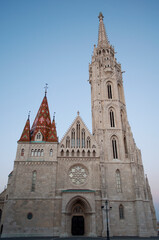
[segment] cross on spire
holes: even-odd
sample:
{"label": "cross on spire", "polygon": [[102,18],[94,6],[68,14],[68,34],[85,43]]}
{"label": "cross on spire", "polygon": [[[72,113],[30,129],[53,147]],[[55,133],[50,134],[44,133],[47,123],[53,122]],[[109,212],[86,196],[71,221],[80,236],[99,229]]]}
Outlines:
{"label": "cross on spire", "polygon": [[48,86],[48,84],[46,82],[44,89],[45,87],[45,95],[46,97]]}

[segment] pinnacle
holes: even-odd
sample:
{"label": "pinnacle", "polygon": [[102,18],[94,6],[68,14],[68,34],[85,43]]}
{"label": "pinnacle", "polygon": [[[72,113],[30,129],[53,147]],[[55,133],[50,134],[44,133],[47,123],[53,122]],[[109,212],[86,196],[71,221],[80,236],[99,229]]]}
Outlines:
{"label": "pinnacle", "polygon": [[98,46],[101,47],[106,46],[110,43],[108,43],[108,39],[106,34],[105,27],[103,22],[103,18],[104,18],[103,14],[100,12],[98,17],[99,19],[99,25],[98,40]]}

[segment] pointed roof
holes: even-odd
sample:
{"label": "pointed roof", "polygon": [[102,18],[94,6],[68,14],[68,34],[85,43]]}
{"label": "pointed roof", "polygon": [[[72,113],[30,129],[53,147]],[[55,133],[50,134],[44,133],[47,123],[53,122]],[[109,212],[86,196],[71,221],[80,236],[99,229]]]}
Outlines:
{"label": "pointed roof", "polygon": [[105,27],[103,22],[103,18],[104,18],[103,14],[100,12],[98,17],[99,19],[99,25],[98,40],[98,45],[99,47],[109,45],[107,36],[106,34]]}
{"label": "pointed roof", "polygon": [[49,110],[46,94],[45,95],[39,109],[35,119],[32,126],[31,131],[31,141],[34,141],[35,139],[35,135],[40,131],[43,136],[43,141],[47,141],[49,130],[50,132],[51,126],[51,122]]}
{"label": "pointed roof", "polygon": [[21,136],[18,142],[29,142],[30,140],[30,124],[29,115],[24,128]]}
{"label": "pointed roof", "polygon": [[51,128],[48,134],[48,138],[47,141],[50,142],[57,142],[58,141],[56,129],[55,120],[54,117],[51,125]]}

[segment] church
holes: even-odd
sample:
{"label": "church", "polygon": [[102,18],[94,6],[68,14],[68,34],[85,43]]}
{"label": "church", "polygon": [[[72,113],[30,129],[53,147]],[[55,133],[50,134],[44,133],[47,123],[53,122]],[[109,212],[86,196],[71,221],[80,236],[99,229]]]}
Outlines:
{"label": "church", "polygon": [[108,40],[103,21],[104,16],[100,12],[99,17],[98,43],[94,47],[91,63],[89,65],[89,82],[91,89],[92,134],[87,128],[78,111],[75,119],[63,138],[59,141],[57,135],[55,117],[51,121],[49,110],[49,106],[47,98],[47,88],[32,126],[30,126],[30,120],[29,115],[26,122],[18,143],[16,156],[13,171],[9,174],[7,187],[0,195],[0,225],[1,237],[5,238],[10,237],[43,236],[60,237],[82,236],[100,237],[106,237],[109,228],[109,236],[131,236],[148,237],[157,235],[157,228],[156,217],[150,188],[147,177],[145,175],[140,151],[136,146],[127,117],[126,105],[125,101],[121,65],[116,61],[114,47],[111,46]]}

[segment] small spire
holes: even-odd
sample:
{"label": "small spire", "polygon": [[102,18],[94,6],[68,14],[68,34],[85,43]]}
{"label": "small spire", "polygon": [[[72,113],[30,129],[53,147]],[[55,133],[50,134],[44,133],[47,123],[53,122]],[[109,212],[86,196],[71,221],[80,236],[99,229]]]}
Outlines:
{"label": "small spire", "polygon": [[78,110],[77,113],[78,117],[80,113]]}
{"label": "small spire", "polygon": [[28,120],[30,120],[30,115],[31,111],[29,111],[28,116]]}
{"label": "small spire", "polygon": [[45,87],[45,98],[47,94],[48,85],[46,82],[44,89]]}
{"label": "small spire", "polygon": [[100,12],[98,17],[99,19],[99,25],[98,40],[98,46],[103,46],[101,47],[108,45],[109,43],[108,44],[108,39],[106,34],[105,27],[103,22],[103,18],[104,18],[103,14]]}
{"label": "small spire", "polygon": [[53,119],[54,122],[55,120],[55,116],[56,112],[54,112]]}

